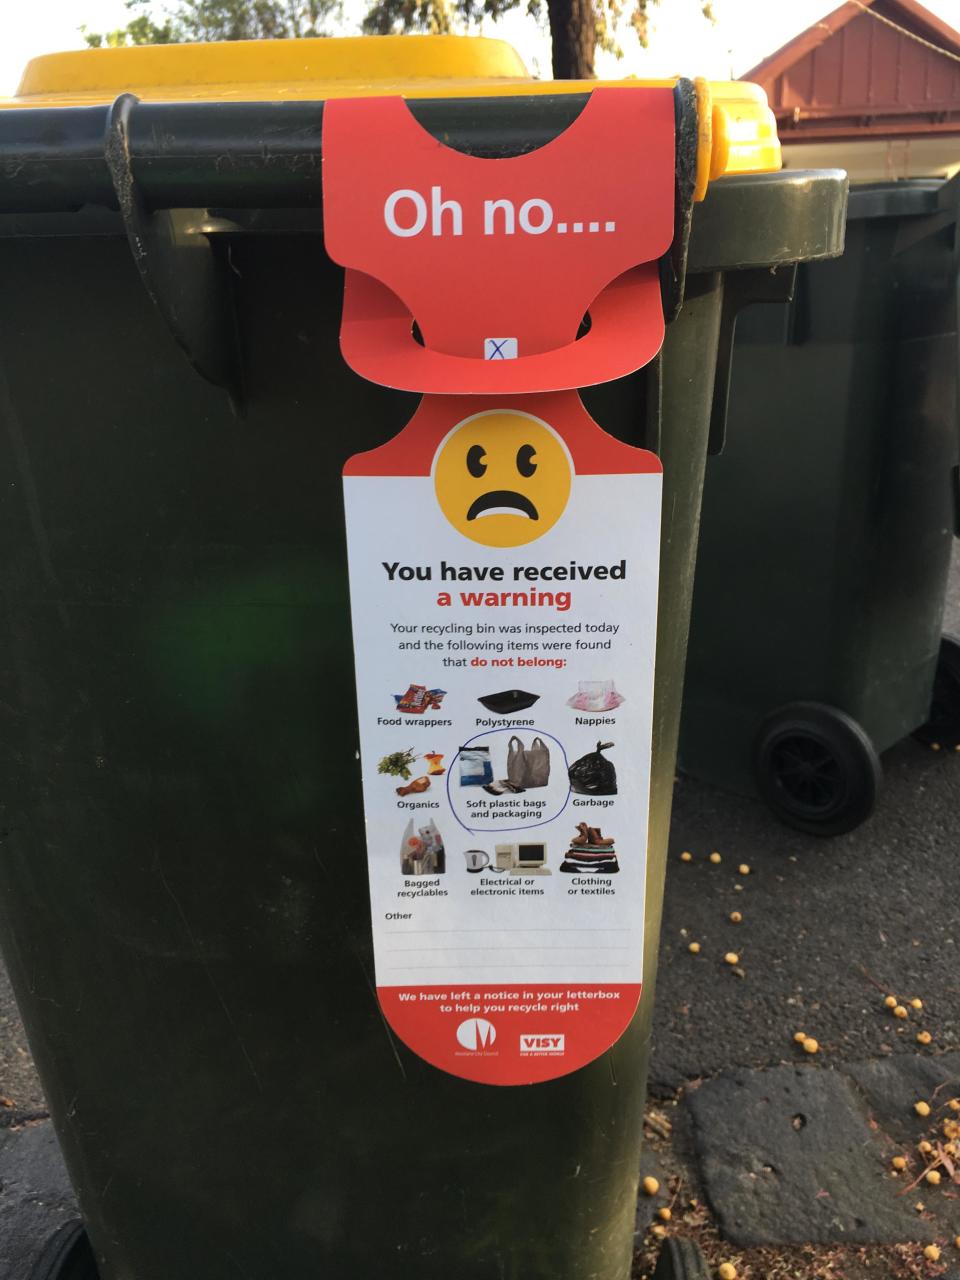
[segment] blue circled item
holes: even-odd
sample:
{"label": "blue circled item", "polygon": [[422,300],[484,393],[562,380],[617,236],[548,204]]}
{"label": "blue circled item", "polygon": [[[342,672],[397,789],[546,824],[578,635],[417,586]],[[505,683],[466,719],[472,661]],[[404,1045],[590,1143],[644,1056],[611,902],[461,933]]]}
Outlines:
{"label": "blue circled item", "polygon": [[[488,739],[495,734],[514,734],[517,730],[509,725],[501,729],[489,729],[469,740],[459,748],[446,775],[446,791],[452,817],[466,831],[474,835],[506,833],[516,831],[532,831],[535,825],[525,824],[514,826],[499,826],[479,829],[462,821],[456,810],[456,805],[451,791],[453,771],[458,762],[460,753],[474,745],[480,739]],[[565,749],[559,739],[545,731],[535,727],[524,728],[524,732],[540,736],[556,746],[562,759],[564,771],[569,769],[569,761]],[[570,801],[571,790],[568,784],[563,800],[558,809],[538,825],[544,827],[553,822],[563,813]]]}

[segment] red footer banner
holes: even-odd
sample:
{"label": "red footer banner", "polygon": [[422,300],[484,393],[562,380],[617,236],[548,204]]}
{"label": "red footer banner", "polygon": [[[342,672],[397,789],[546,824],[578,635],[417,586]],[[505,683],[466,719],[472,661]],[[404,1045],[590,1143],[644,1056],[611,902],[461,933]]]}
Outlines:
{"label": "red footer banner", "polygon": [[635,1013],[641,995],[641,983],[618,986],[591,984],[533,984],[527,985],[454,985],[422,987],[380,987],[377,994],[389,1025],[407,1045],[427,1061],[453,1075],[485,1084],[516,1085],[539,1083],[580,1068],[597,1058],[623,1034]]}

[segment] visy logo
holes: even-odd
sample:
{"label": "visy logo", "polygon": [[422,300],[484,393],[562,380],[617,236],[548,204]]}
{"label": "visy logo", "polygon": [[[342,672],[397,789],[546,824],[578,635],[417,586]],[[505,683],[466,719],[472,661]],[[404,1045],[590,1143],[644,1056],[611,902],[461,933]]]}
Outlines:
{"label": "visy logo", "polygon": [[520,1036],[520,1054],[565,1054],[565,1038],[564,1034],[542,1035],[525,1034]]}
{"label": "visy logo", "polygon": [[491,1048],[496,1040],[496,1030],[493,1024],[483,1018],[469,1018],[458,1025],[456,1032],[456,1038],[462,1047],[473,1052],[477,1052]]}

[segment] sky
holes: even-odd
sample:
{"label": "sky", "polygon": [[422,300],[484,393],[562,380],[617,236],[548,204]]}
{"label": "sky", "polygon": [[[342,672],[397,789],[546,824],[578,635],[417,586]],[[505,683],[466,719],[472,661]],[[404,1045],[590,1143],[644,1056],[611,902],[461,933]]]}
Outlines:
{"label": "sky", "polygon": [[[597,73],[612,78],[628,74],[651,76],[681,74],[721,79],[739,76],[839,4],[836,0],[714,0],[715,24],[708,23],[701,15],[701,0],[661,0],[659,10],[654,9],[650,47],[644,51],[629,28],[620,33],[624,56],[599,55]],[[101,31],[124,25],[128,17],[123,0],[0,0],[0,95],[14,94],[24,63],[37,54],[85,47],[79,26]],[[514,12],[499,23],[486,23],[483,34],[500,36],[516,45],[533,75],[550,76],[550,53],[548,35],[521,12]],[[927,0],[927,8],[953,27],[960,29],[960,0]],[[362,0],[345,0],[345,34],[358,30],[363,10]]]}

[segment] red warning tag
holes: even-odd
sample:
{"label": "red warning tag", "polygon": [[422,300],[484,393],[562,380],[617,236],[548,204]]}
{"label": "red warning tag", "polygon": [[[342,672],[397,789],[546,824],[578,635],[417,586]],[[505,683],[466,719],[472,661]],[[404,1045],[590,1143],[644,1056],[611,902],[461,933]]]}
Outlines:
{"label": "red warning tag", "polygon": [[[362,376],[385,385],[435,393],[530,393],[588,385],[625,375],[652,359],[662,343],[664,326],[657,263],[672,241],[674,208],[674,99],[670,88],[599,88],[591,94],[580,116],[550,144],[516,157],[491,160],[464,155],[439,142],[416,121],[402,98],[333,101],[325,105],[323,127],[325,240],[329,255],[347,268],[341,344],[345,360]],[[592,326],[579,343],[575,338],[587,312]],[[414,321],[422,334],[422,346],[412,335]]]}
{"label": "red warning tag", "polygon": [[[570,388],[620,377],[653,359],[664,337],[658,261],[671,245],[674,208],[674,103],[671,89],[596,89],[578,119],[549,145],[512,159],[480,159],[455,152],[421,128],[401,98],[331,101],[324,113],[324,214],[327,252],[347,269],[340,345],[348,364],[372,382],[429,393],[397,438],[346,463],[344,487],[377,994],[390,1025],[407,1045],[439,1068],[474,1081],[503,1085],[535,1083],[574,1071],[605,1052],[629,1026],[641,994],[662,473],[656,456],[606,436]],[[576,339],[586,312],[590,330]]]}

